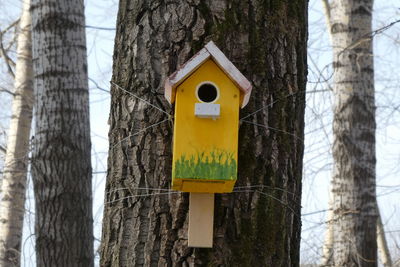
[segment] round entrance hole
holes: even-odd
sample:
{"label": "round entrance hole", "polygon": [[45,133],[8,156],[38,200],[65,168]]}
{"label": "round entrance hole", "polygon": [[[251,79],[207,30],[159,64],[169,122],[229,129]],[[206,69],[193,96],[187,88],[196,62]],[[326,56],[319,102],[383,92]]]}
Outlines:
{"label": "round entrance hole", "polygon": [[213,84],[209,83],[205,83],[198,87],[197,94],[198,98],[203,102],[208,103],[212,102],[216,100],[218,96],[218,92],[216,87]]}

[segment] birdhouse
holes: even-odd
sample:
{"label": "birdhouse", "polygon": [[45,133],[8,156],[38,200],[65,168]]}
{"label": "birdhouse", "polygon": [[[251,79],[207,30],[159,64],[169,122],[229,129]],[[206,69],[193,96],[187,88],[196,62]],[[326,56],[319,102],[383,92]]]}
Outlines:
{"label": "birdhouse", "polygon": [[252,87],[251,84],[217,47],[213,42],[209,43],[168,78],[165,83],[165,96],[170,103],[175,103],[173,149],[172,184],[173,189],[186,192],[209,193],[224,193],[232,191],[237,178],[238,152],[239,109],[244,107],[248,102]]}

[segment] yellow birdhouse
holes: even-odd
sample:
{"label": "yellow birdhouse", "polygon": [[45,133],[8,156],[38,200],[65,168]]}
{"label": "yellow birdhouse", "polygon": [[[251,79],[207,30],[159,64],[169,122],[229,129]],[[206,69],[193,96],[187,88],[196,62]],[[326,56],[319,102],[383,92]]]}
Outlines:
{"label": "yellow birdhouse", "polygon": [[186,192],[211,193],[223,193],[232,191],[237,178],[238,148],[239,109],[244,107],[248,102],[252,87],[250,83],[226,57],[212,41],[208,44],[167,79],[165,85],[165,96],[170,103],[175,103],[173,150],[172,185],[173,189]]}

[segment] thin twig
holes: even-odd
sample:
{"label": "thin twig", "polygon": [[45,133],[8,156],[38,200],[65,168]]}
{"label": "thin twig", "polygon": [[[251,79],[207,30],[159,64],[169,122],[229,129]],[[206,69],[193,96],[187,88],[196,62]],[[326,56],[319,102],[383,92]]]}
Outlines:
{"label": "thin twig", "polygon": [[[329,1],[330,0],[322,0],[323,10],[324,8],[326,26],[328,31],[328,36],[331,44],[333,45],[332,27],[331,12],[331,7]],[[311,55],[310,57],[311,61],[318,71],[319,72],[318,81],[320,81],[320,77],[322,77],[327,85],[329,89],[332,89],[329,84],[328,79],[325,78],[322,71],[318,68],[313,59]],[[332,77],[334,72],[332,72],[331,77]]]}
{"label": "thin twig", "polygon": [[294,208],[290,207],[288,203],[286,203],[279,199],[271,195],[266,193],[259,190],[254,190],[257,192],[262,195],[269,197],[272,199],[273,199],[277,201],[287,208],[291,211],[292,211],[293,214],[297,216],[297,213],[292,209]]}
{"label": "thin twig", "polygon": [[99,86],[99,84],[93,79],[89,77],[87,78],[92,82],[92,84],[93,82],[96,87],[98,89],[105,92],[110,93],[110,91],[103,88]]}
{"label": "thin twig", "polygon": [[389,24],[375,30],[371,32],[365,34],[360,38],[342,50],[338,55],[338,57],[347,50],[356,48],[358,46],[365,42],[366,42],[372,39],[375,35],[380,34],[382,33],[396,24],[400,22],[400,19]]}
{"label": "thin twig", "polygon": [[[238,186],[234,187],[232,193],[245,192],[244,190],[255,192],[254,190],[262,190],[263,188],[267,188],[270,190],[275,190],[283,192],[294,196],[297,197],[296,194],[285,189],[277,187],[267,186],[269,185],[258,184],[258,185]],[[121,188],[116,188],[112,190],[106,192],[106,194],[108,194],[122,190],[140,190],[155,191],[159,191],[174,192],[177,190],[161,188],[147,187],[119,187]]]}
{"label": "thin twig", "polygon": [[[329,67],[331,64],[326,65],[322,70],[319,69],[317,65],[312,56],[309,56],[309,58],[311,62],[314,66],[318,72],[319,76],[317,82],[318,84],[321,83],[320,77],[322,77],[323,81],[324,82],[325,82],[327,86],[329,91],[333,92],[333,88],[330,86],[329,81],[333,76],[333,74],[334,72],[331,73],[329,77],[325,77],[325,75],[323,73],[324,69]],[[327,91],[326,89],[325,91]]]}
{"label": "thin twig", "polygon": [[4,35],[0,34],[0,55],[3,56],[6,63],[9,74],[14,78],[15,78],[14,72],[13,71],[11,65],[16,64],[8,57],[7,53],[4,48],[3,43],[3,36]]}
{"label": "thin twig", "polygon": [[6,154],[7,150],[4,146],[0,145],[0,151],[5,154]]}
{"label": "thin twig", "polygon": [[10,94],[12,96],[16,96],[14,95],[16,94],[11,91],[5,88],[1,87],[0,88],[0,92],[4,92]]}
{"label": "thin twig", "polygon": [[295,196],[297,199],[296,193],[291,192],[283,188],[275,187],[262,184],[258,184],[260,185],[255,185],[241,186],[237,186],[233,188],[233,192],[235,192],[235,190],[238,190],[250,188],[259,188],[263,189],[264,188],[268,188],[270,190],[275,190],[290,194],[293,196]]}
{"label": "thin twig", "polygon": [[18,37],[18,35],[19,34],[15,33],[12,38],[9,42],[7,46],[5,47],[5,51],[9,51],[12,47],[17,41]]}
{"label": "thin twig", "polygon": [[2,35],[4,34],[19,23],[20,22],[20,18],[19,18],[13,22],[2,31],[0,31],[1,36]]}
{"label": "thin twig", "polygon": [[[103,204],[108,204],[123,200],[141,197],[157,196],[164,195],[179,194],[184,192],[178,191],[172,191],[168,189],[159,189],[157,190],[164,191],[168,191],[166,192],[162,192],[148,193],[132,195],[108,201]],[[245,190],[239,190],[231,192],[234,193],[242,193],[251,192],[258,193],[263,196],[268,197],[279,202],[281,204],[290,210],[296,216],[298,215],[297,214],[289,204],[267,193],[261,191],[257,189],[249,190],[243,189]],[[151,189],[149,188],[141,188],[144,189]],[[114,191],[111,191],[106,194],[108,194]],[[129,188],[124,188],[127,189]]]}
{"label": "thin twig", "polygon": [[121,190],[138,190],[155,191],[173,192],[176,192],[176,190],[170,189],[157,188],[141,187],[123,187],[119,188],[116,188],[112,190],[108,191],[105,192],[106,195],[110,194],[114,192],[117,192]]}
{"label": "thin twig", "polygon": [[292,136],[301,141],[304,142],[304,140],[292,133],[282,130],[272,127],[257,123],[252,122],[247,120],[243,120],[243,119],[240,121],[247,123],[257,126],[262,127],[264,128],[273,130],[279,132],[285,133]]}
{"label": "thin twig", "polygon": [[130,92],[118,85],[112,81],[109,82],[114,85],[119,89],[128,94],[138,99],[155,108],[168,116],[168,119],[170,119],[171,115],[159,107],[140,97]]}
{"label": "thin twig", "polygon": [[331,7],[329,1],[330,0],[322,0],[322,2],[325,14],[326,22],[328,29],[329,33],[331,29]]}
{"label": "thin twig", "polygon": [[85,25],[86,28],[90,28],[94,29],[103,30],[114,31],[117,29],[115,28],[102,27],[87,25]]}
{"label": "thin twig", "polygon": [[317,211],[301,214],[303,215],[300,216],[307,216],[316,214],[321,213],[323,213],[330,210],[331,209],[325,209]]}
{"label": "thin twig", "polygon": [[123,200],[135,198],[141,197],[158,196],[162,195],[179,194],[183,192],[177,191],[173,191],[175,192],[170,192],[152,193],[140,194],[128,196],[124,197],[109,201],[108,201],[103,204],[109,204]]}
{"label": "thin twig", "polygon": [[[267,108],[271,107],[276,103],[279,101],[283,100],[282,99],[278,99],[274,101],[269,104],[268,104],[249,114],[240,119],[240,121],[242,121],[247,118],[254,115],[259,112]],[[303,90],[301,91],[299,91],[291,93],[284,97],[285,98],[287,98],[301,92],[305,92]]]}
{"label": "thin twig", "polygon": [[170,120],[169,118],[168,118],[164,120],[151,125],[139,131],[124,138],[119,141],[110,148],[111,150],[115,148],[116,146],[120,144],[124,141],[131,137],[138,135],[138,134],[143,132],[153,127]]}

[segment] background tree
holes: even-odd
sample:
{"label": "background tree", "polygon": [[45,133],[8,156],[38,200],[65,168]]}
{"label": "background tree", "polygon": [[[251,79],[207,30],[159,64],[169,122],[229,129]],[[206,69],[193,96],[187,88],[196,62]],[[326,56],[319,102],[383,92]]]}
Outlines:
{"label": "background tree", "polygon": [[328,233],[333,243],[330,249],[326,249],[323,264],[338,266],[377,266],[377,252],[376,233],[377,213],[375,181],[376,169],[375,144],[375,106],[374,73],[372,47],[372,16],[373,0],[353,1],[355,0],[333,1],[324,0],[326,15],[330,31],[333,50],[333,64],[334,72],[333,91],[334,95],[333,146],[333,156],[334,162],[332,184],[332,211],[330,223],[332,227]]}
{"label": "background tree", "polygon": [[[333,141],[332,134],[332,128],[333,112],[332,108],[334,95],[332,90],[333,78],[332,49],[328,32],[326,28],[325,19],[321,0],[310,0],[309,43],[308,52],[309,72],[307,94],[305,149],[302,210],[302,230],[301,263],[317,264],[323,256],[321,247],[327,224],[330,220],[326,214],[331,210],[328,206],[329,186],[333,167],[331,149]],[[374,37],[374,74],[377,130],[376,135],[377,164],[376,168],[377,190],[377,197],[388,244],[395,266],[399,255],[399,228],[398,197],[399,187],[397,178],[399,171],[398,157],[399,143],[399,111],[398,106],[400,102],[398,87],[399,77],[396,72],[398,68],[400,46],[396,37],[400,26],[396,1],[390,0],[386,1],[375,1],[373,11],[373,29],[371,33]],[[379,253],[379,261],[383,259]]]}
{"label": "background tree", "polygon": [[35,136],[32,157],[32,173],[34,184],[36,211],[36,257],[38,266],[93,266],[93,244],[91,178],[91,154],[87,67],[84,8],[82,0],[65,1],[61,0],[33,0],[31,8],[32,16],[33,42],[33,56],[35,99]]}
{"label": "background tree", "polygon": [[[275,266],[299,265],[301,179],[302,173],[304,96],[306,72],[307,1],[210,1],[167,3],[160,1],[146,2],[121,0],[119,10],[114,55],[113,82],[121,87],[113,86],[110,119],[110,145],[103,225],[101,266],[150,266],[154,265],[171,266],[177,264],[244,266],[256,265]],[[171,171],[171,152],[172,124],[166,122],[169,117],[131,95],[137,95],[167,110],[171,110],[163,97],[163,82],[167,75],[174,71],[212,38],[231,61],[253,82],[254,90],[248,107],[243,111],[240,132],[239,177],[235,193],[216,195],[213,250],[188,248],[186,239],[188,194],[183,193],[153,194],[154,190],[166,190],[170,187]]]}
{"label": "background tree", "polygon": [[0,266],[20,266],[23,221],[25,210],[25,199],[27,175],[28,161],[29,141],[32,117],[33,99],[32,51],[31,42],[31,19],[29,11],[30,1],[26,0],[24,3],[19,25],[20,30],[18,34],[17,47],[17,58],[15,72],[15,86],[11,121],[8,133],[7,151],[5,161],[1,186],[2,197],[0,203]]}

